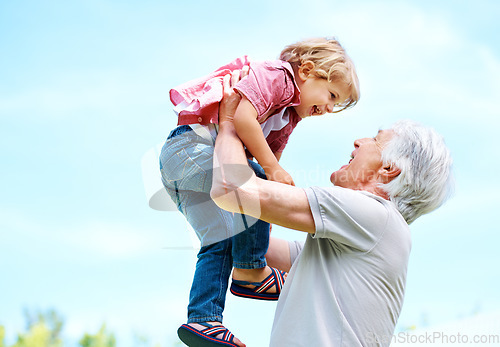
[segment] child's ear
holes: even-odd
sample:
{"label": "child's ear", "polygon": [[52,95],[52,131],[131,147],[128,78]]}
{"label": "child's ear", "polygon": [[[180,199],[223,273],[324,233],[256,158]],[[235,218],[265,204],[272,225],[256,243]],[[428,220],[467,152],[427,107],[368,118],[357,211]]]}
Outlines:
{"label": "child's ear", "polygon": [[315,64],[311,61],[306,61],[299,66],[298,71],[299,77],[304,81],[311,75],[314,70],[315,66]]}

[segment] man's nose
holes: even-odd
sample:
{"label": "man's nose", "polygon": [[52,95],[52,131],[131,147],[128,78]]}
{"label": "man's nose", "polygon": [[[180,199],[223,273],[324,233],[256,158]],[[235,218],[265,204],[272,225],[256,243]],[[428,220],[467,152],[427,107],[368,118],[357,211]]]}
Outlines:
{"label": "man's nose", "polygon": [[354,141],[354,146],[355,148],[359,148],[368,138],[360,138],[362,139],[358,139]]}
{"label": "man's nose", "polygon": [[360,144],[360,140],[362,139],[356,139],[354,142],[354,146],[355,148],[359,148]]}

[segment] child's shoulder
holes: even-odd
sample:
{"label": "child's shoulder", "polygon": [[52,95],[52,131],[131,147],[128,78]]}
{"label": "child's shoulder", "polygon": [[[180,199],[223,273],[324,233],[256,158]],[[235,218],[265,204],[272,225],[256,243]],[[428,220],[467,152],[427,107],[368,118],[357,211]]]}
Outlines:
{"label": "child's shoulder", "polygon": [[277,59],[275,60],[268,60],[258,61],[250,60],[250,66],[262,67],[280,69],[290,69],[291,71],[291,67],[290,63],[282,60]]}
{"label": "child's shoulder", "polygon": [[250,71],[251,69],[256,76],[262,75],[266,75],[269,77],[273,76],[277,78],[287,75],[294,79],[294,73],[292,67],[288,62],[280,60],[267,60],[263,61],[250,61]]}

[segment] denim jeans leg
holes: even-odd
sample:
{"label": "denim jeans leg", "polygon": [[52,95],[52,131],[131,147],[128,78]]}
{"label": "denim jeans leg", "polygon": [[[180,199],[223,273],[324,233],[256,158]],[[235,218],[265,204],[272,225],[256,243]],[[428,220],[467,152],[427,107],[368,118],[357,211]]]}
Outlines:
{"label": "denim jeans leg", "polygon": [[230,237],[233,229],[233,215],[229,212],[220,209],[210,198],[213,144],[205,142],[192,131],[180,134],[168,140],[162,150],[160,158],[162,179],[166,189],[172,199],[189,222],[200,239],[202,247],[199,252],[193,281],[190,293],[188,309],[188,323],[211,321],[217,321],[221,322],[232,264],[231,245],[232,241]]}
{"label": "denim jeans leg", "polygon": [[[189,298],[188,313],[188,323],[212,321],[222,322],[229,277],[232,269],[232,257],[231,253],[232,239],[226,238],[221,241],[202,244],[199,252]],[[210,199],[201,203],[197,203],[207,198],[205,193],[183,191],[175,192],[171,190],[167,190],[171,196],[178,198],[181,210],[197,234],[205,234],[214,229],[226,230],[232,228],[233,218],[231,213],[220,209]],[[218,232],[217,234],[230,233],[230,230]]]}
{"label": "denim jeans leg", "polygon": [[[233,244],[232,248],[233,264],[234,268],[247,269],[264,268],[267,264],[265,257],[269,245],[270,227],[269,223],[257,219],[249,216],[238,214],[234,214],[234,230],[245,230],[233,236]],[[265,173],[261,166],[254,162],[249,160],[249,164],[259,178],[266,179]]]}
{"label": "denim jeans leg", "polygon": [[223,313],[228,285],[228,280],[232,269],[231,244],[231,239],[227,239],[201,248],[198,254],[198,259],[190,293],[188,309],[188,323],[195,323],[211,321],[223,322]]}
{"label": "denim jeans leg", "polygon": [[[163,184],[180,210],[185,216],[197,234],[203,246],[218,242],[234,235],[232,224],[232,213],[220,209],[210,198],[210,191],[212,183],[213,159],[214,144],[199,136],[193,131],[187,131],[167,140],[160,155],[160,166]],[[230,222],[218,220],[219,216],[230,216]],[[188,209],[196,211],[187,214]],[[175,191],[175,195],[170,194]]]}

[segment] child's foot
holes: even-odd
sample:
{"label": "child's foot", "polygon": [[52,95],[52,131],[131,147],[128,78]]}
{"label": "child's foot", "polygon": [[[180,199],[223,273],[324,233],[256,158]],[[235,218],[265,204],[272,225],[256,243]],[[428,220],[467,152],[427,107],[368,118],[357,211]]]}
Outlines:
{"label": "child's foot", "polygon": [[[252,282],[256,283],[260,283],[272,273],[271,267],[267,266],[262,268],[256,269],[243,269],[235,268],[233,269],[232,278],[234,280]],[[272,287],[266,292],[271,293],[276,293],[276,287]],[[253,289],[257,286],[253,285],[242,285],[242,287]],[[286,279],[287,275],[286,273],[283,278]]]}
{"label": "child's foot", "polygon": [[267,267],[256,269],[247,269],[233,268],[233,281],[231,287],[231,291],[234,295],[248,298],[266,300],[278,300],[282,287],[287,276],[285,272],[266,266]]}
{"label": "child's foot", "polygon": [[[197,323],[190,323],[182,325],[178,330],[178,334],[182,341],[188,346],[197,346],[201,344],[218,344],[226,346],[233,346],[246,347],[246,345],[237,338],[232,335],[228,330],[224,328],[220,322],[214,321],[213,322]],[[225,330],[218,333],[211,331],[211,327],[220,328],[220,330]],[[213,340],[220,340],[220,343]]]}

